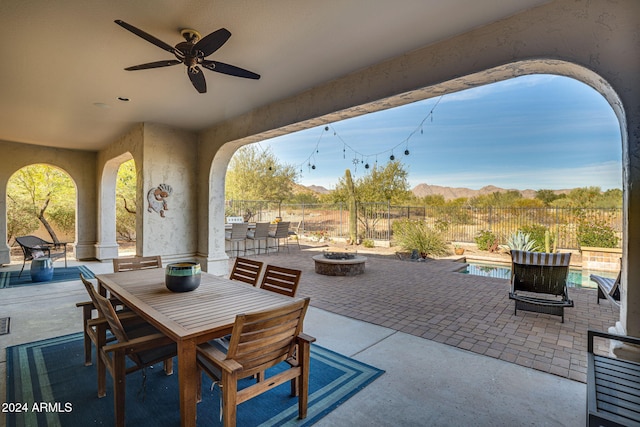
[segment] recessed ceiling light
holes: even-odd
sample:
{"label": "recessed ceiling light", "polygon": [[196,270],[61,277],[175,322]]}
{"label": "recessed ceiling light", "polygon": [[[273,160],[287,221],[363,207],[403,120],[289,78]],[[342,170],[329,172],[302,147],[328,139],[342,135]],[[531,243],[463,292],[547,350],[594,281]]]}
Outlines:
{"label": "recessed ceiling light", "polygon": [[130,101],[130,99],[128,97],[120,96],[116,98],[121,101],[126,102]]}
{"label": "recessed ceiling light", "polygon": [[99,108],[107,109],[111,106],[105,103],[100,102],[97,102],[93,103],[93,105]]}

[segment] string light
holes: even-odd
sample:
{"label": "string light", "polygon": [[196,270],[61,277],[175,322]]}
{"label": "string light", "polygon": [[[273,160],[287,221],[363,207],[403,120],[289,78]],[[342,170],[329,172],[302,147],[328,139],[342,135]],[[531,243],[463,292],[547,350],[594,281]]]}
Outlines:
{"label": "string light", "polygon": [[[343,145],[343,159],[346,159],[346,150],[349,149],[354,155],[352,162],[356,171],[358,163],[364,164],[364,158],[376,157],[375,163],[377,166],[377,156],[387,153],[391,153],[389,157],[390,161],[394,161],[396,158],[392,151],[405,143],[404,156],[410,155],[410,151],[408,145],[411,138],[420,131],[421,136],[424,132],[423,126],[428,118],[433,123],[433,114],[435,109],[443,98],[443,94],[437,101],[428,113],[408,136],[397,144],[389,149],[375,153],[366,154],[359,151],[351,146],[339,135],[337,131],[333,128],[333,136],[337,137]],[[307,164],[311,171],[316,169],[315,154],[319,154],[319,145],[325,133],[332,129],[330,125],[325,125],[320,135],[312,152],[300,165]],[[368,161],[364,167],[369,170],[370,167]],[[313,164],[310,162],[313,158]],[[361,157],[359,161],[357,157]]]}

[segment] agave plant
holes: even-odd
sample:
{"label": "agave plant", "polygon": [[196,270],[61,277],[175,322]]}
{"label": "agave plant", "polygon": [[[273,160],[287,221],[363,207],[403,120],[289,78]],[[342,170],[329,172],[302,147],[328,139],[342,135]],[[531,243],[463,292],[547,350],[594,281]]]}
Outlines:
{"label": "agave plant", "polygon": [[519,230],[519,231],[512,233],[507,239],[507,245],[501,245],[501,249],[502,248],[509,252],[512,250],[533,251],[537,249],[537,245],[536,241],[531,238],[530,234],[523,232]]}

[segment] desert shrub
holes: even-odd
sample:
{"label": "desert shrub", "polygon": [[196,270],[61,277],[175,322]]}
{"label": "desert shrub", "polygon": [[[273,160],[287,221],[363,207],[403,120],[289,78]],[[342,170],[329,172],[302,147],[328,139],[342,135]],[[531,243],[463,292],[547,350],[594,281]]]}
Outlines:
{"label": "desert shrub", "polygon": [[609,225],[607,223],[605,219],[594,217],[584,217],[586,218],[581,218],[578,224],[577,239],[580,246],[610,248],[615,248],[618,244],[618,238],[613,228]]}
{"label": "desert shrub", "polygon": [[394,238],[397,244],[405,250],[410,251],[416,249],[421,253],[437,256],[443,256],[448,254],[448,244],[439,232],[427,226],[424,221],[403,220],[399,220],[394,222],[392,226]]}
{"label": "desert shrub", "polygon": [[374,245],[374,241],[370,239],[365,239],[362,243],[365,248],[372,248],[376,245]]}
{"label": "desert shrub", "polygon": [[474,239],[479,250],[487,250],[487,252],[496,241],[497,237],[493,232],[485,230],[481,230],[478,234]]}

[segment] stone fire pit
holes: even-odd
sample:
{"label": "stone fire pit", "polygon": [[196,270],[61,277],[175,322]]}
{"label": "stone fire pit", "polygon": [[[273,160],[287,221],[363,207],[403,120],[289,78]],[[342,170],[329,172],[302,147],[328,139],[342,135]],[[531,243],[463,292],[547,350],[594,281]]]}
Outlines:
{"label": "stone fire pit", "polygon": [[315,263],[315,273],[330,276],[353,276],[363,274],[365,270],[365,263],[368,258],[353,253],[339,252],[325,252],[325,253],[318,255],[312,257]]}

